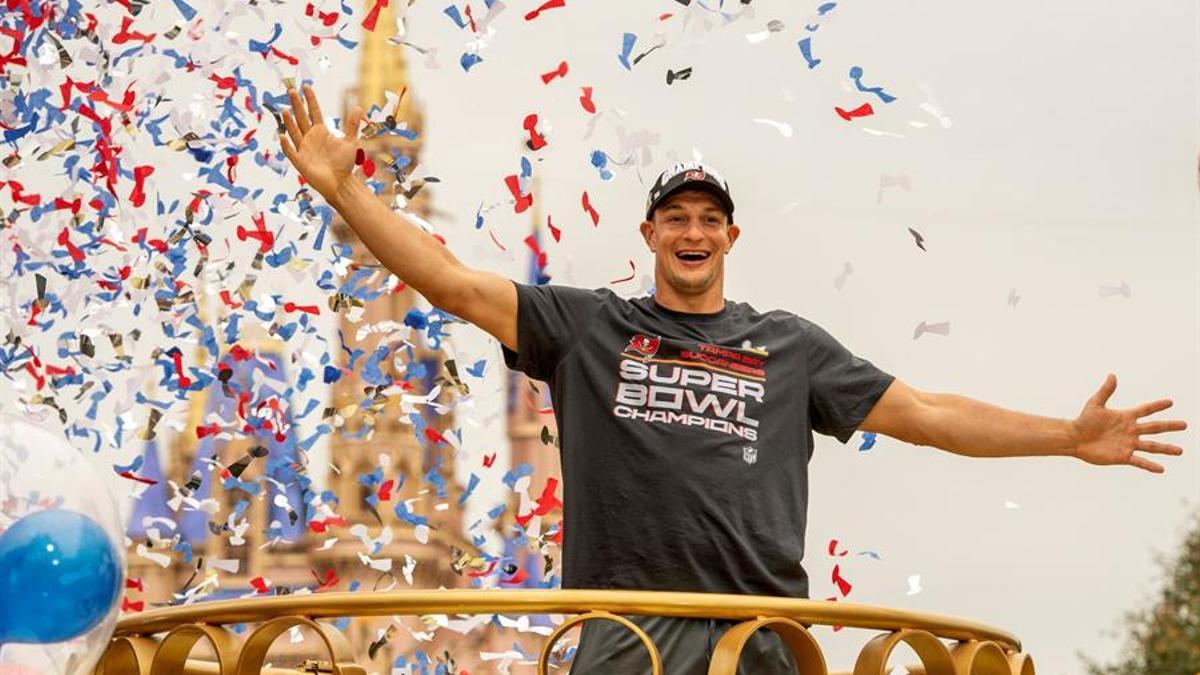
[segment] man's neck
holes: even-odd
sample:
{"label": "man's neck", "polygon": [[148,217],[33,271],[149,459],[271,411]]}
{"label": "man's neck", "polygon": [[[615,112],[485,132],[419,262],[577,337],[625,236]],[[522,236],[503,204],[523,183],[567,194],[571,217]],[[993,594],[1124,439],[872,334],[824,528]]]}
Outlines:
{"label": "man's neck", "polygon": [[654,299],[657,304],[670,310],[678,312],[697,314],[711,314],[719,312],[724,308],[726,302],[720,293],[707,293],[702,296],[683,296],[673,293],[665,292],[660,288],[655,291]]}

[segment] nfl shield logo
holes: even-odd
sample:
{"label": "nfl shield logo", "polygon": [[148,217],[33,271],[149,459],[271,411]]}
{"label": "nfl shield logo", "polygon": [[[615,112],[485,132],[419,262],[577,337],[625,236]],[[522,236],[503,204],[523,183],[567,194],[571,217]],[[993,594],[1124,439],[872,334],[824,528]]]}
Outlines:
{"label": "nfl shield logo", "polygon": [[748,445],[742,447],[743,455],[743,460],[748,464],[755,464],[757,460],[757,449]]}

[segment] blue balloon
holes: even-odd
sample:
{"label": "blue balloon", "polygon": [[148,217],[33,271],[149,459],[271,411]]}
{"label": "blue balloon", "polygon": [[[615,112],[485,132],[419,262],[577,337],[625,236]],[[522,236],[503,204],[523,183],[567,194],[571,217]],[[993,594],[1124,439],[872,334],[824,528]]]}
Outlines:
{"label": "blue balloon", "polygon": [[100,525],[85,515],[70,510],[44,510],[22,517],[0,535],[0,633],[0,642],[49,643],[62,642],[87,632],[105,617],[118,599],[122,582],[118,553],[108,535]]}

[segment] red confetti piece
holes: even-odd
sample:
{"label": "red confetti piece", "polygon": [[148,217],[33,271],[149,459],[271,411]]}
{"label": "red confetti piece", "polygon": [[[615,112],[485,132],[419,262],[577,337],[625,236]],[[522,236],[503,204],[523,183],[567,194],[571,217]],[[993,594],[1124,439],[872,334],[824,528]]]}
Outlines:
{"label": "red confetti piece", "polygon": [[540,269],[545,267],[547,263],[547,255],[540,247],[536,235],[532,234],[525,238],[524,242],[534,255],[536,259],[537,267]]}
{"label": "red confetti piece", "polygon": [[82,262],[85,256],[82,251],[71,242],[69,238],[69,229],[64,227],[59,234],[57,240],[58,244],[66,247],[69,255],[76,262]]}
{"label": "red confetti piece", "polygon": [[392,496],[391,492],[395,483],[394,479],[388,479],[382,483],[377,493],[377,495],[381,501],[390,501]]}
{"label": "red confetti piece", "polygon": [[596,112],[596,108],[592,98],[593,94],[593,87],[589,86],[585,86],[581,88],[582,93],[579,99],[581,105],[586,112],[594,114]]}
{"label": "red confetti piece", "polygon": [[134,19],[129,16],[122,17],[121,26],[119,32],[111,38],[114,44],[123,44],[130,41],[139,41],[147,43],[153,40],[156,34],[146,34],[138,32],[132,32],[128,30]]}
{"label": "red confetti piece", "polygon": [[526,116],[523,121],[523,128],[526,129],[530,136],[528,144],[530,149],[536,151],[547,145],[547,142],[542,134],[537,131],[538,115],[534,113]]}
{"label": "red confetti piece", "polygon": [[551,510],[563,507],[562,503],[554,494],[558,484],[558,479],[550,476],[540,496],[536,501],[538,506],[529,513],[523,516],[517,516],[516,520],[523,528],[533,516],[540,516],[548,514]]}
{"label": "red confetti piece", "polygon": [[136,612],[140,612],[144,611],[144,601],[130,601],[128,597],[122,598],[121,612],[125,613]]}
{"label": "red confetti piece", "polygon": [[174,365],[179,382],[179,386],[183,388],[188,388],[191,384],[191,380],[183,373],[182,356],[182,352],[177,349],[175,349],[171,354]]}
{"label": "red confetti piece", "polygon": [[336,23],[339,13],[335,11],[333,12],[323,12],[315,9],[314,5],[312,3],[308,3],[304,14],[309,17],[313,17],[315,12],[323,26],[330,27]]}
{"label": "red confetti piece", "polygon": [[433,443],[448,443],[447,439],[439,432],[435,429],[427,427],[424,432],[426,439]]}
{"label": "red confetti piece", "polygon": [[514,209],[516,213],[521,213],[528,209],[533,203],[533,194],[522,194],[520,186],[520,181],[518,176],[514,174],[505,177],[505,182],[514,199]]}
{"label": "red confetti piece", "polygon": [[591,205],[589,196],[586,190],[582,193],[582,208],[590,217],[594,226],[598,226],[600,219],[600,215],[592,205]]}
{"label": "red confetti piece", "polygon": [[309,522],[309,529],[315,533],[323,533],[334,526],[348,527],[348,522],[343,516],[335,516],[321,520],[314,520]]}
{"label": "red confetti piece", "polygon": [[323,579],[315,570],[311,570],[313,575],[317,580],[318,584],[317,591],[327,590],[336,586],[340,581],[334,569],[327,570]]}
{"label": "red confetti piece", "polygon": [[839,553],[835,552],[838,543],[838,539],[831,539],[828,546],[828,554],[831,556],[844,557],[848,552],[844,550]]}
{"label": "red confetti piece", "polygon": [[141,578],[127,578],[125,581],[125,588],[132,590],[144,591],[144,587],[143,582]]}
{"label": "red confetti piece", "polygon": [[251,579],[249,583],[259,594],[267,594],[270,583],[269,581],[260,576]]}
{"label": "red confetti piece", "polygon": [[848,122],[857,117],[866,117],[874,114],[874,110],[869,102],[849,111],[839,107],[835,107],[835,111],[840,117]]}
{"label": "red confetti piece", "polygon": [[612,280],[609,284],[614,284],[627,282],[633,280],[636,274],[636,268],[633,260],[628,260],[629,264],[631,268],[631,272],[629,276],[618,279]]}
{"label": "red confetti piece", "polygon": [[388,6],[390,0],[376,0],[374,4],[361,24],[365,30],[372,32],[375,30],[380,11],[384,7]]}
{"label": "red confetti piece", "polygon": [[562,60],[555,70],[542,74],[541,78],[544,84],[547,84],[551,81],[557,78],[565,77],[568,72],[568,63]]}
{"label": "red confetti piece", "polygon": [[129,471],[123,471],[118,474],[119,476],[147,485],[155,485],[159,481],[138,476]]}
{"label": "red confetti piece", "polygon": [[290,301],[285,303],[284,310],[289,313],[297,311],[313,315],[319,315],[320,311],[318,305],[298,305],[295,303]]}
{"label": "red confetti piece", "polygon": [[483,458],[483,464],[485,468],[491,468],[496,460],[497,453],[493,453],[490,455],[485,455]]}
{"label": "red confetti piece", "polygon": [[[12,192],[12,197],[14,201],[30,206],[36,206],[40,204],[42,198],[37,194],[24,194],[24,188],[22,183],[14,180],[8,180],[7,184]],[[0,181],[0,187],[2,187],[7,183],[4,181]]]}
{"label": "red confetti piece", "polygon": [[265,253],[271,250],[274,244],[274,234],[265,228],[265,214],[259,213],[251,218],[255,226],[255,230],[246,230],[243,226],[239,225],[236,230],[237,236],[240,241],[245,241],[248,239],[255,239],[260,242],[259,251]]}
{"label": "red confetti piece", "polygon": [[556,243],[560,241],[561,237],[561,230],[552,224],[551,217],[548,213],[547,220],[547,226],[550,231],[551,235]]}
{"label": "red confetti piece", "polygon": [[518,567],[510,579],[503,580],[504,583],[515,584],[520,584],[527,580],[528,576],[523,568]]}
{"label": "red confetti piece", "polygon": [[220,423],[214,423],[210,425],[200,425],[196,427],[196,435],[199,440],[207,436],[219,434],[222,430]]}
{"label": "red confetti piece", "polygon": [[531,21],[537,18],[544,11],[555,8],[560,8],[565,6],[565,0],[548,0],[537,8],[527,13],[524,17],[526,21]]}
{"label": "red confetti piece", "polygon": [[843,597],[847,596],[852,591],[852,585],[840,575],[840,565],[835,565],[832,571],[831,577],[832,583],[836,584]]}
{"label": "red confetti piece", "polygon": [[473,15],[471,6],[468,3],[465,8],[465,14],[468,20],[469,26],[472,32],[477,34],[479,32]]}
{"label": "red confetti piece", "polygon": [[[136,166],[133,171],[135,182],[135,186],[129,197],[133,206],[139,207],[144,204],[146,196],[144,190],[144,183],[146,178],[154,172],[154,167],[150,165]],[[229,158],[236,159],[236,156]]]}

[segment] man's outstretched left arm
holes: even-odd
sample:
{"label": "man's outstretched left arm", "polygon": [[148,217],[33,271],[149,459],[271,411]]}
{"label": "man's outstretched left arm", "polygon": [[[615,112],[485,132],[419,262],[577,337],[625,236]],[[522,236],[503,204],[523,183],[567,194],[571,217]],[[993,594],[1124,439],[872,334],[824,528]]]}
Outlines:
{"label": "man's outstretched left arm", "polygon": [[1127,464],[1155,473],[1162,473],[1165,468],[1137,453],[1182,455],[1180,446],[1148,440],[1142,436],[1187,429],[1186,421],[1162,420],[1145,421],[1141,418],[1172,407],[1172,400],[1162,399],[1123,409],[1107,408],[1106,404],[1116,387],[1116,378],[1111,373],[1097,392],[1088,399],[1078,417],[1072,420],[1044,417],[1017,412],[959,395],[923,392],[913,389],[897,379],[882,396],[860,426],[860,430],[878,432],[913,444],[934,446],[947,451],[971,457],[1072,456],[1097,465]]}

